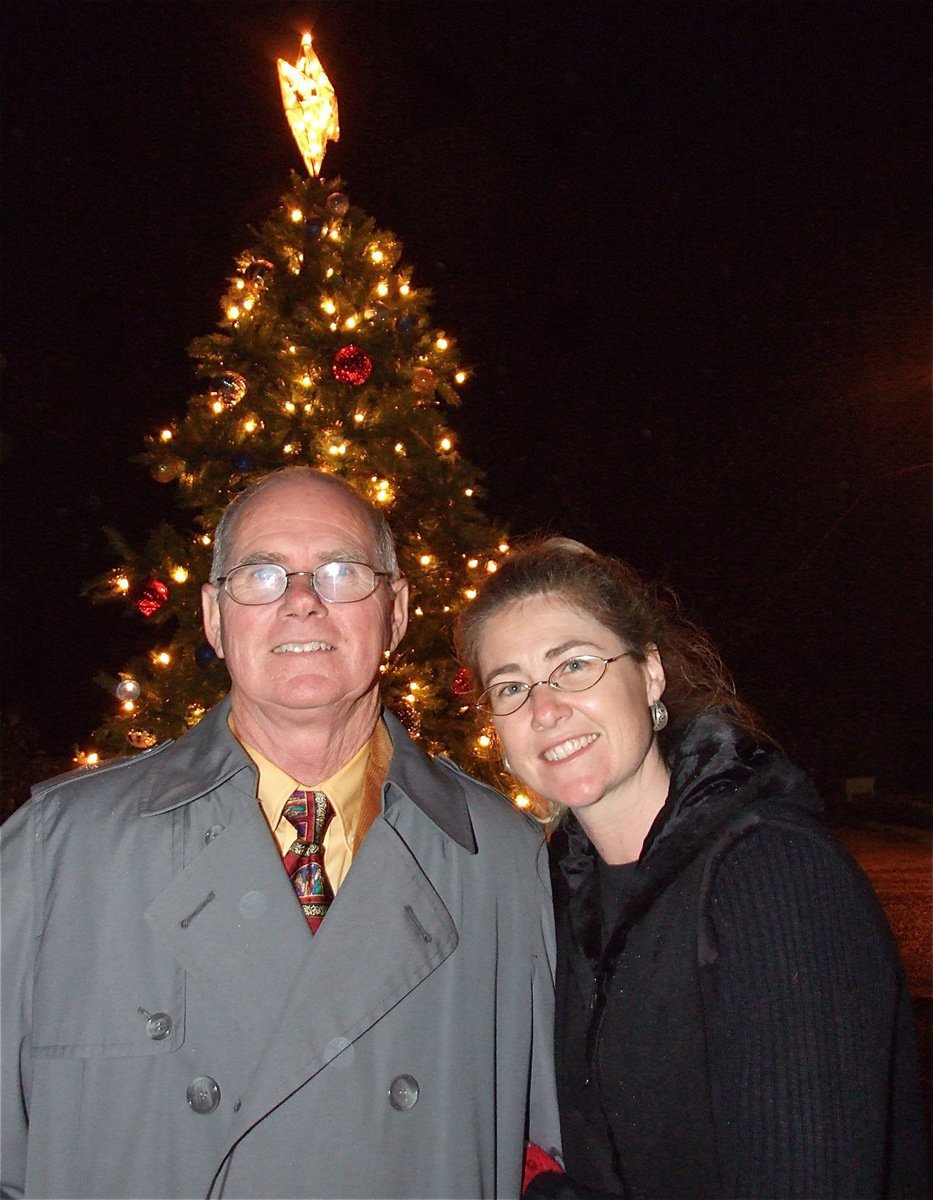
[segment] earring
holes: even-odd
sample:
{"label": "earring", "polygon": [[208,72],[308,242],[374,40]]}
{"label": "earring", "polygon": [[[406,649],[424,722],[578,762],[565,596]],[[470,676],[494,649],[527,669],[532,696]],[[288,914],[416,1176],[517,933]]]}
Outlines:
{"label": "earring", "polygon": [[512,773],[512,769],[508,759],[506,755],[502,755],[502,763],[504,768],[507,772]]}
{"label": "earring", "polygon": [[650,710],[653,730],[657,732],[665,728],[668,723],[668,711],[666,705],[660,700],[655,700],[650,706]]}

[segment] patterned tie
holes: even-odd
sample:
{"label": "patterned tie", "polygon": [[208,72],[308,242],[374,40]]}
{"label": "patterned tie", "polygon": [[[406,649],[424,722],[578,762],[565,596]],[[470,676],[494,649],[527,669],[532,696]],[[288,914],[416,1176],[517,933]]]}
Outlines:
{"label": "patterned tie", "polygon": [[284,857],[284,866],[291,879],[312,933],[316,933],[333,898],[333,893],[325,875],[323,847],[324,832],[333,813],[330,803],[323,792],[296,789],[287,802],[283,815],[296,828],[297,838]]}

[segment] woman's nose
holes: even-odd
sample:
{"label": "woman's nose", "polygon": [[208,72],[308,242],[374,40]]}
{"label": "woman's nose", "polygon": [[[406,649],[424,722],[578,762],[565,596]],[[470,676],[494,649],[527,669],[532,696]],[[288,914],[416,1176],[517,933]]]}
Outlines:
{"label": "woman's nose", "polygon": [[546,727],[561,719],[570,712],[570,707],[564,694],[545,680],[534,685],[531,689],[528,702],[531,706],[533,723],[538,727]]}

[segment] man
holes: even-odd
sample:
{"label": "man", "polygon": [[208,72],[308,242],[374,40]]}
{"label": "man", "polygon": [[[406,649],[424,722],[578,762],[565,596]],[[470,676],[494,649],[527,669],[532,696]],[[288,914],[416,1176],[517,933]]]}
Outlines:
{"label": "man", "polygon": [[[379,665],[406,632],[407,592],[384,520],[341,480],[306,468],[292,468],[268,476],[231,503],[216,532],[212,581],[202,588],[207,639],[230,668],[231,694],[183,738],[136,757],[50,781],[6,823],[3,865],[3,1195],[69,1197],[517,1197],[526,1139],[549,1149],[559,1144],[552,1071],[552,930],[541,835],[503,799],[444,760],[430,761],[378,702]],[[307,822],[320,803],[328,823],[322,839]]]}

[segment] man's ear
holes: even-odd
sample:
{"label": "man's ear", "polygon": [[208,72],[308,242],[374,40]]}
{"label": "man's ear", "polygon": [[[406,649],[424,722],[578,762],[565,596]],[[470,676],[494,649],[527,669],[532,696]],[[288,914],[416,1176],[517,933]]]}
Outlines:
{"label": "man's ear", "polygon": [[208,642],[218,657],[222,659],[224,655],[222,643],[222,625],[220,609],[220,589],[215,583],[203,583],[201,590],[202,616],[204,632]]}
{"label": "man's ear", "polygon": [[408,607],[409,587],[407,579],[401,578],[389,584],[393,594],[388,623],[388,638],[387,651],[393,651],[402,639],[408,627]]}

